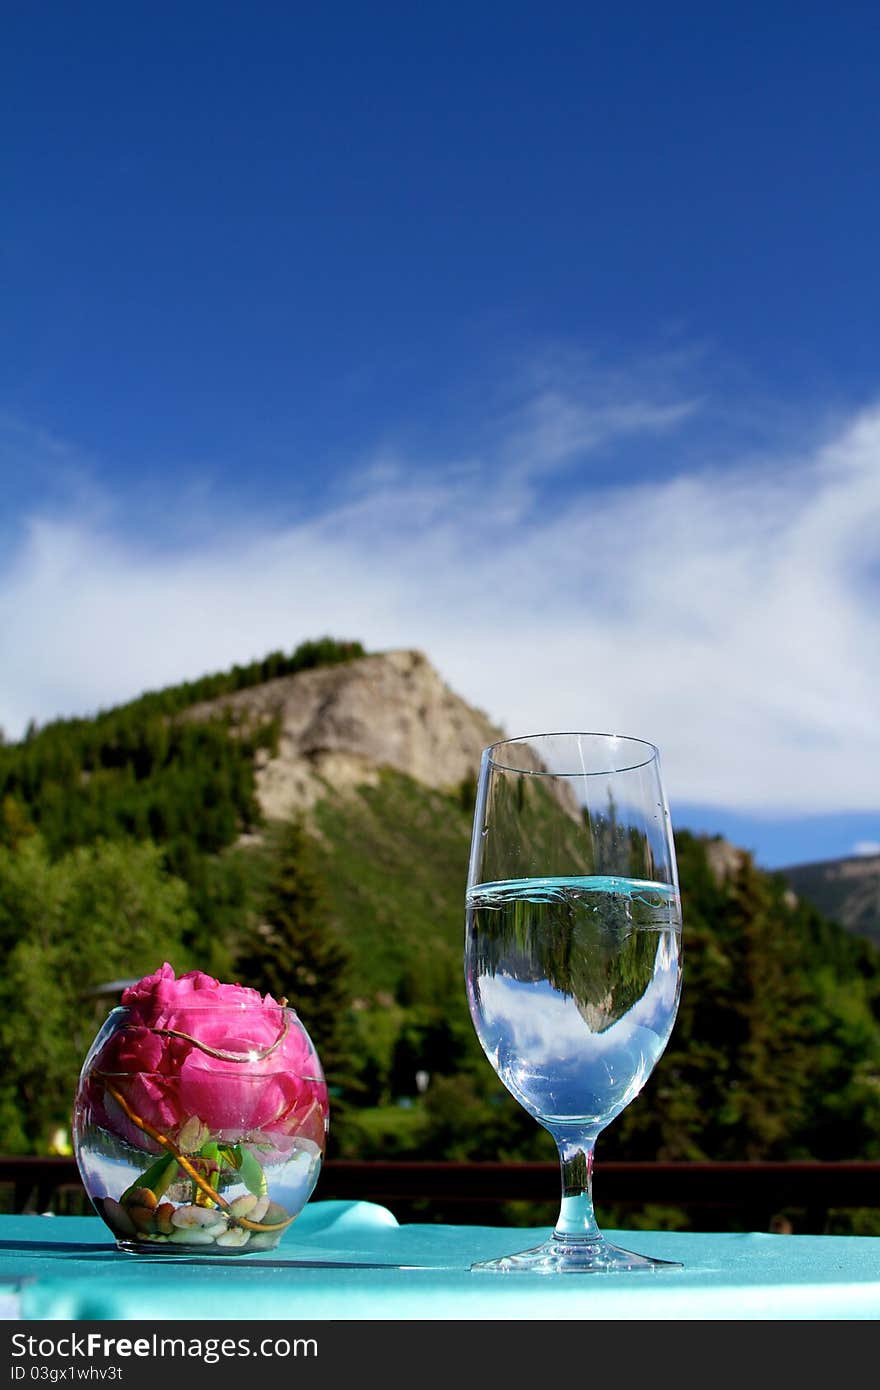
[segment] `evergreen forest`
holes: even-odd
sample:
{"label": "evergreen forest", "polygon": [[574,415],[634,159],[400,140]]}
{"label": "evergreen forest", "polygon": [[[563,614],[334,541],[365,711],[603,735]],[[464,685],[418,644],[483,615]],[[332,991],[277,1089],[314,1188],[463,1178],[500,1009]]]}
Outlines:
{"label": "evergreen forest", "polygon": [[[58,720],[0,748],[0,945],[5,965],[0,982],[0,1149],[7,1154],[43,1153],[64,1146],[78,1070],[92,1037],[125,981],[152,971],[165,960],[286,996],[297,1008],[321,1053],[333,1103],[329,1153],[346,1158],[545,1159],[554,1157],[553,1141],[509,1098],[479,1048],[466,1006],[462,972],[463,900],[474,785],[436,791],[389,769],[351,795],[326,794],[306,821],[265,824],[256,795],[255,758],[273,755],[280,731],[271,721],[252,727],[225,717],[189,718],[192,705],[286,674],[363,655],[361,644],[324,638],[233,671],[150,694],[89,719]],[[644,1090],[600,1139],[602,1157],[635,1159],[880,1159],[880,950],[834,924],[744,854],[728,876],[713,871],[708,843],[681,828],[676,835],[684,913],[685,984],[673,1039]]]}

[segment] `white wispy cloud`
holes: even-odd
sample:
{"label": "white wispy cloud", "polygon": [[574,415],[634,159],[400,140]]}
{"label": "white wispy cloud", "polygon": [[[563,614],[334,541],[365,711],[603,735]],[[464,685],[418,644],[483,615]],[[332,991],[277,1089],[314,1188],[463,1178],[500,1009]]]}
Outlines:
{"label": "white wispy cloud", "polygon": [[[3,569],[0,596],[0,724],[17,737],[27,720],[88,711],[324,633],[360,638],[370,648],[420,646],[450,684],[513,733],[575,727],[634,734],[660,744],[671,797],[772,814],[872,808],[878,805],[880,649],[880,410],[864,412],[816,445],[744,462],[683,470],[630,483],[588,480],[569,465],[621,438],[650,450],[658,437],[689,428],[701,415],[694,397],[652,398],[639,391],[591,404],[545,383],[479,457],[430,470],[409,457],[382,458],[352,479],[350,492],[307,521],[284,525],[241,517],[198,529],[185,547],[136,544],[112,508],[30,509]],[[569,467],[564,495],[543,493],[547,477]]]}
{"label": "white wispy cloud", "polygon": [[661,433],[672,430],[699,410],[699,401],[695,399],[664,404],[638,399],[584,403],[557,388],[544,390],[520,413],[517,426],[507,443],[505,452],[510,466],[519,466],[527,476],[534,476],[537,469],[551,469],[580,458],[606,444],[631,436]]}

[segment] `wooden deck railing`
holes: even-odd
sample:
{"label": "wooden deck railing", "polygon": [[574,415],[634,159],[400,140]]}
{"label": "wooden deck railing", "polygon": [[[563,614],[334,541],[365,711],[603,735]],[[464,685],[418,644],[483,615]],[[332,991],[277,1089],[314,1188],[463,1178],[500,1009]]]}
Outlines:
{"label": "wooden deck railing", "polygon": [[[599,1207],[669,1206],[685,1210],[705,1225],[707,1221],[723,1229],[723,1219],[734,1213],[751,1229],[767,1229],[776,1213],[795,1209],[805,1214],[797,1229],[825,1230],[829,1210],[880,1207],[880,1161],[796,1162],[596,1162],[595,1193]],[[559,1172],[556,1163],[482,1163],[327,1160],[314,1197],[369,1200],[384,1204],[404,1221],[425,1204],[433,1204],[451,1221],[482,1220],[502,1203],[517,1201],[555,1205],[559,1198]],[[68,1157],[0,1156],[0,1198],[5,1211],[70,1210],[69,1199],[83,1195],[75,1160]]]}

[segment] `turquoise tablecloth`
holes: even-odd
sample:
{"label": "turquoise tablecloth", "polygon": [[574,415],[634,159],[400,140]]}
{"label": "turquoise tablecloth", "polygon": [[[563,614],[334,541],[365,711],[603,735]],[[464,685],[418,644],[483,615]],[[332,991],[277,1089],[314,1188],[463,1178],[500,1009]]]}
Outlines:
{"label": "turquoise tablecloth", "polygon": [[875,1319],[880,1317],[880,1238],[746,1234],[639,1233],[607,1232],[617,1243],[685,1265],[679,1272],[559,1276],[478,1274],[469,1271],[471,1261],[536,1245],[547,1231],[462,1226],[400,1225],[385,1208],[371,1203],[323,1201],[310,1204],[273,1253],[190,1260],[120,1254],[96,1217],[9,1216],[0,1218],[0,1308],[5,1317],[29,1320],[154,1320],[235,1318],[245,1320],[336,1319],[354,1320],[497,1319]]}

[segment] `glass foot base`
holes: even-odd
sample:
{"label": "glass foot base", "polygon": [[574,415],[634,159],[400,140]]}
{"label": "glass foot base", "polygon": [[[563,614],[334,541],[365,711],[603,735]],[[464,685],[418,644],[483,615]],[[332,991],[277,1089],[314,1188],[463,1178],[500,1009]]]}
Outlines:
{"label": "glass foot base", "polygon": [[138,1256],[171,1260],[175,1259],[202,1259],[206,1257],[234,1258],[259,1249],[276,1248],[277,1239],[271,1247],[245,1244],[231,1247],[219,1245],[215,1242],[198,1244],[169,1242],[163,1243],[144,1241],[116,1240],[116,1248],[121,1252]]}
{"label": "glass foot base", "polygon": [[594,1273],[673,1270],[682,1268],[681,1263],[655,1259],[616,1247],[602,1238],[575,1240],[551,1237],[548,1241],[525,1251],[472,1264],[470,1269],[475,1272],[506,1273],[521,1272],[543,1274],[572,1273]]}

